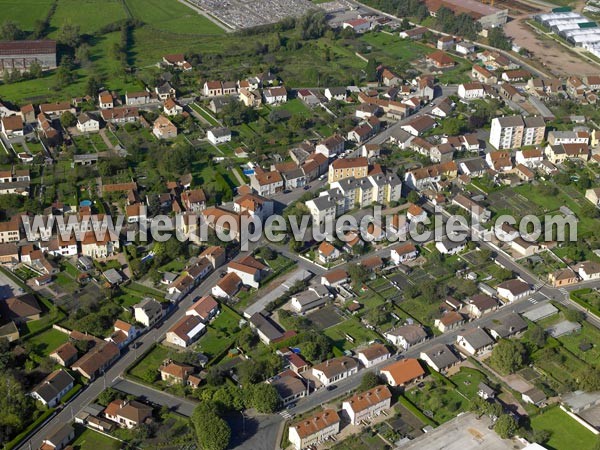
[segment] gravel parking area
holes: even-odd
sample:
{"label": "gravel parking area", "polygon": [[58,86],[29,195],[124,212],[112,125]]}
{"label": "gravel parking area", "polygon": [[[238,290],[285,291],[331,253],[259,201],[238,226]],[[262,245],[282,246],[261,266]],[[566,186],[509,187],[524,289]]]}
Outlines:
{"label": "gravel parking area", "polygon": [[405,450],[439,449],[450,450],[473,450],[477,449],[496,450],[510,450],[523,448],[522,444],[515,440],[503,440],[492,430],[487,429],[490,423],[489,419],[484,418],[477,420],[473,414],[464,414],[410,442],[408,445],[401,447]]}

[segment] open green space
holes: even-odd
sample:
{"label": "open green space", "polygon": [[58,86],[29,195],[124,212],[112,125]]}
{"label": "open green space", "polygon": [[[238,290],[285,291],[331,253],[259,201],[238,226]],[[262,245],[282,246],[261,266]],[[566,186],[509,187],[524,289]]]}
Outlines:
{"label": "open green space", "polygon": [[211,360],[219,355],[232,345],[239,325],[240,316],[228,307],[222,305],[220,314],[209,324],[206,334],[200,338],[194,349],[203,353]]}
{"label": "open green space", "polygon": [[82,33],[88,34],[92,34],[100,30],[107,25],[128,18],[121,0],[105,0],[100,3],[96,0],[58,0],[57,7],[51,21],[51,26],[55,31],[48,36],[55,37],[56,31],[65,24],[69,24],[79,26]]}
{"label": "open green space", "polygon": [[406,398],[414,404],[427,416],[433,419],[436,423],[441,424],[455,417],[459,412],[466,411],[470,402],[457,390],[453,384],[440,375],[435,377],[432,381],[425,382],[423,388],[413,388],[405,394]]}
{"label": "open green space", "polygon": [[[364,327],[356,318],[352,317],[341,323],[325,330],[324,333],[332,342],[335,348],[341,353],[347,350],[350,350],[362,344],[365,344],[376,339],[381,339],[378,334]],[[347,339],[346,335],[349,335],[353,340],[353,342]]]}
{"label": "open green space", "polygon": [[545,447],[556,450],[569,450],[577,448],[581,449],[588,448],[593,448],[596,441],[595,436],[589,431],[569,416],[558,407],[545,410],[531,418],[531,427],[535,430],[546,430],[551,432],[551,437],[544,445]]}
{"label": "open green space", "polygon": [[60,346],[68,341],[68,335],[51,327],[50,329],[34,336],[28,340],[29,344],[34,348],[34,352],[42,356],[47,356]]}
{"label": "open green space", "polygon": [[72,444],[73,447],[81,450],[117,450],[121,448],[121,442],[118,441],[98,432],[92,430],[81,425],[75,425],[76,437]]}
{"label": "open green space", "polygon": [[223,29],[191,8],[175,0],[125,0],[125,3],[134,17],[159,30],[180,34],[197,35],[221,35],[225,33]]}
{"label": "open green space", "polygon": [[18,24],[23,30],[32,31],[37,20],[44,20],[54,0],[3,0],[1,3],[1,10],[2,20],[8,20],[13,21]]}
{"label": "open green space", "polygon": [[171,350],[164,346],[160,345],[156,345],[152,350],[145,355],[142,359],[129,369],[129,374],[140,379],[146,379],[147,375],[150,371],[158,371],[159,366],[167,359]]}

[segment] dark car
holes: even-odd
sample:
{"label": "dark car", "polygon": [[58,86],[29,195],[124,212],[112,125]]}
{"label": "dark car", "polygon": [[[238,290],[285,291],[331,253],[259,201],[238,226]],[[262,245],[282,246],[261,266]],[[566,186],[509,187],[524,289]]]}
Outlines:
{"label": "dark car", "polygon": [[336,389],[337,387],[337,385],[330,385],[326,387],[327,391],[332,391]]}
{"label": "dark car", "polygon": [[305,185],[304,188],[304,190],[308,190],[312,187],[309,185]]}

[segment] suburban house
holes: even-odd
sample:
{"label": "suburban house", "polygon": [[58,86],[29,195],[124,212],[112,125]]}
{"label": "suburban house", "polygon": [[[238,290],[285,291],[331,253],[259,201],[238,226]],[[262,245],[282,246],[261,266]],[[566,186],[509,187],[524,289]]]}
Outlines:
{"label": "suburban house", "polygon": [[14,115],[13,116],[1,117],[0,121],[1,130],[7,140],[14,136],[23,136],[24,130],[23,118],[19,115]]}
{"label": "suburban house", "polygon": [[100,128],[100,122],[89,114],[84,112],[79,115],[77,119],[77,124],[76,126],[78,131],[82,133],[98,132]]}
{"label": "suburban house", "polygon": [[229,128],[223,127],[219,127],[208,130],[206,135],[208,140],[213,144],[217,145],[231,141],[231,132]]}
{"label": "suburban house", "polygon": [[548,274],[548,278],[553,287],[559,287],[571,285],[579,282],[577,273],[571,268],[566,268],[557,270]]}
{"label": "suburban house", "polygon": [[134,400],[131,401],[118,399],[111,402],[104,410],[104,416],[108,419],[118,424],[122,428],[132,429],[143,423],[152,416],[152,407]]}
{"label": "suburban house", "polygon": [[414,136],[420,136],[427,131],[435,127],[437,122],[429,116],[425,115],[421,115],[410,121],[406,124],[401,126],[401,128],[409,133]]}
{"label": "suburban house", "polygon": [[466,248],[466,241],[460,241],[452,240],[445,236],[441,241],[436,242],[436,247],[440,253],[450,255],[454,255],[462,251]]}
{"label": "suburban house", "polygon": [[592,189],[587,189],[585,193],[585,198],[591,202],[596,206],[600,206],[600,188],[590,188]]}
{"label": "suburban house", "polygon": [[465,317],[461,314],[455,311],[449,311],[440,318],[435,320],[434,325],[443,333],[454,329],[459,327],[463,325],[466,321]]}
{"label": "suburban house", "polygon": [[410,242],[406,243],[392,249],[390,253],[390,257],[393,262],[397,265],[403,263],[413,260],[418,256],[418,251],[415,245]]}
{"label": "suburban house", "polygon": [[466,303],[466,309],[469,315],[474,318],[479,318],[483,315],[490,312],[494,311],[498,308],[498,304],[496,300],[490,296],[483,294],[476,294],[471,297]]}
{"label": "suburban house", "polygon": [[298,313],[303,313],[319,307],[325,304],[327,300],[332,296],[329,291],[324,285],[312,285],[306,290],[292,296],[290,306],[291,304],[292,309]]}
{"label": "suburban house", "polygon": [[113,328],[114,332],[108,337],[105,340],[113,343],[121,349],[131,342],[131,341],[137,337],[138,333],[138,329],[133,325],[119,319],[115,321]]}
{"label": "suburban house", "polygon": [[243,284],[241,279],[236,273],[230,272],[220,279],[217,283],[212,289],[212,295],[219,298],[231,299],[236,295]]}
{"label": "suburban house", "polygon": [[319,413],[296,423],[289,427],[288,434],[288,438],[296,450],[302,450],[319,444],[338,434],[340,427],[340,418],[337,412],[332,409],[327,409]]}
{"label": "suburban house", "polygon": [[68,448],[70,448],[69,444],[75,437],[75,431],[71,423],[66,423],[68,424],[61,425],[52,431],[52,432],[48,437],[44,439],[40,450],[62,450]]}
{"label": "suburban house", "polygon": [[186,315],[191,316],[198,316],[204,324],[208,322],[219,313],[220,308],[218,303],[212,296],[208,295],[202,297],[197,301],[186,311]]}
{"label": "suburban house", "polygon": [[198,316],[192,315],[185,315],[166,332],[166,342],[181,347],[186,348],[192,344],[206,332],[206,326]]}
{"label": "suburban house", "polygon": [[358,370],[358,362],[353,358],[346,356],[342,356],[340,357],[334,358],[313,366],[312,373],[315,377],[322,385],[327,386],[341,380],[346,378],[351,375],[355,374]]}
{"label": "suburban house", "polygon": [[287,370],[277,375],[271,380],[268,382],[275,388],[283,406],[286,406],[295,401],[308,395],[309,391],[309,387],[308,382],[291,370]]}
{"label": "suburban house", "polygon": [[282,86],[277,86],[279,87],[274,87],[268,88],[263,91],[264,100],[266,104],[270,105],[274,105],[287,102],[287,92],[286,88]]}
{"label": "suburban house", "polygon": [[159,367],[159,371],[161,376],[161,380],[169,384],[189,385],[193,387],[199,385],[199,378],[194,376],[193,375],[195,369],[191,366],[169,360]]}
{"label": "suburban house", "polygon": [[413,358],[407,358],[395,362],[381,369],[380,373],[386,380],[389,385],[393,387],[403,387],[413,382],[421,380],[425,376],[425,372],[417,359]]}
{"label": "suburban house", "polygon": [[62,369],[60,369],[53,372],[49,375],[39,384],[34,388],[30,394],[33,398],[41,402],[45,406],[52,408],[56,406],[61,399],[65,395],[73,388],[74,382],[74,378],[69,373]]}
{"label": "suburban house", "polygon": [[425,352],[420,352],[420,359],[424,360],[432,369],[443,374],[448,369],[459,363],[460,359],[457,357],[449,346],[444,344],[439,344]]}
{"label": "suburban house", "polygon": [[384,334],[385,338],[395,345],[401,347],[405,350],[409,349],[410,347],[424,342],[427,338],[427,333],[421,325],[411,324],[407,324],[388,331]]}
{"label": "suburban house", "polygon": [[329,263],[336,260],[341,256],[341,252],[334,246],[327,241],[323,241],[319,246],[317,250],[317,256],[319,260],[323,263]]}
{"label": "suburban house", "polygon": [[502,299],[510,302],[521,299],[526,297],[530,294],[531,290],[529,285],[523,281],[515,279],[511,279],[513,280],[508,280],[501,283],[496,288],[498,296]]}
{"label": "suburban house", "polygon": [[175,116],[182,113],[183,111],[183,107],[178,104],[174,99],[169,97],[164,101],[163,106],[163,113],[169,116]]}
{"label": "suburban house", "polygon": [[227,268],[227,272],[236,274],[241,280],[243,284],[257,289],[261,280],[269,268],[250,255],[248,255],[230,262]]}
{"label": "suburban house", "polygon": [[96,343],[94,347],[72,365],[71,369],[80,373],[81,375],[90,380],[94,379],[106,370],[119,357],[120,353],[119,347],[109,341],[105,343]]}
{"label": "suburban house", "polygon": [[351,425],[358,425],[363,421],[378,416],[381,412],[390,408],[392,395],[388,387],[384,385],[380,385],[362,393],[357,393],[342,403],[342,410],[349,416]]}
{"label": "suburban house", "polygon": [[49,357],[55,361],[59,364],[64,367],[70,367],[77,360],[78,356],[78,350],[72,343],[68,342],[63,344],[51,353],[50,353]]}
{"label": "suburban house", "polygon": [[265,171],[257,166],[254,173],[250,178],[251,183],[250,184],[253,189],[260,195],[264,197],[269,197],[283,191],[284,187],[284,182],[281,174],[277,171]]}
{"label": "suburban house", "polygon": [[366,348],[357,352],[358,356],[358,360],[362,363],[365,368],[369,368],[378,364],[388,359],[391,355],[388,349],[382,344],[377,343],[373,344]]}
{"label": "suburban house", "polygon": [[274,322],[260,312],[255,312],[249,319],[249,326],[256,331],[261,341],[266,345],[268,345],[282,338],[284,334]]}
{"label": "suburban house", "polygon": [[600,263],[592,261],[584,261],[577,265],[576,267],[579,277],[584,281],[599,279],[600,277]]}
{"label": "suburban house", "polygon": [[527,323],[519,314],[511,313],[506,316],[495,320],[487,327],[492,337],[495,339],[507,338],[522,332],[527,329]]}
{"label": "suburban house", "polygon": [[349,277],[347,272],[341,268],[336,270],[330,271],[324,274],[321,279],[321,283],[326,286],[335,287],[345,284],[349,281]]}
{"label": "suburban house", "polygon": [[472,356],[481,354],[491,350],[494,344],[494,339],[488,335],[489,334],[480,328],[474,328],[458,334],[456,341],[458,349]]}
{"label": "suburban house", "polygon": [[13,321],[16,325],[41,318],[42,310],[37,300],[33,294],[28,293],[15,296],[0,300],[0,316],[5,320]]}
{"label": "suburban house", "polygon": [[159,139],[174,139],[177,135],[177,127],[166,117],[161,115],[154,121],[152,133]]}
{"label": "suburban house", "polygon": [[139,303],[133,306],[134,316],[135,320],[140,323],[147,327],[151,327],[155,324],[162,318],[163,314],[163,310],[161,304],[157,301],[151,298],[146,297]]}

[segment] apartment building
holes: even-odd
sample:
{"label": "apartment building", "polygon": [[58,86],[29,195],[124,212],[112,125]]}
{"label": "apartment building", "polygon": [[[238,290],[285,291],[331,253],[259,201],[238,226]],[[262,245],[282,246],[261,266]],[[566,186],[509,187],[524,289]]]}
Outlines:
{"label": "apartment building", "polygon": [[330,184],[350,177],[359,178],[367,177],[368,172],[368,162],[367,158],[361,157],[353,158],[337,159],[329,166],[328,181]]}
{"label": "apartment building", "polygon": [[531,117],[513,116],[505,116],[492,119],[490,135],[490,142],[496,149],[508,149],[541,144],[544,139],[545,131],[545,123],[543,118],[538,116]]}

